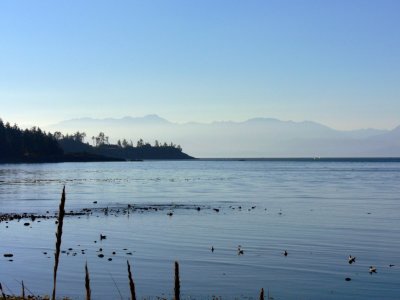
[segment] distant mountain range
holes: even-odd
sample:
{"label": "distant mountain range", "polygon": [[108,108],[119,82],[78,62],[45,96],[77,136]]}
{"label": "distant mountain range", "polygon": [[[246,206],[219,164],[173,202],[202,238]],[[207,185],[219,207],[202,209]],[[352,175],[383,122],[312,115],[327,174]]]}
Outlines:
{"label": "distant mountain range", "polygon": [[109,118],[103,119],[84,118],[68,120],[46,127],[50,132],[59,131],[66,133],[72,133],[78,131],[85,131],[88,137],[95,136],[101,131],[105,132],[113,142],[128,136],[134,143],[141,138],[146,141],[153,142],[157,140],[161,142],[173,141],[183,147],[186,153],[196,157],[305,157],[400,157],[400,126],[390,130],[366,129],[347,131],[336,130],[315,122],[307,121],[300,122],[286,121],[270,118],[256,118],[241,122],[225,121],[227,122],[197,123],[193,122],[181,124],[171,122],[156,115],[149,115],[144,117],[126,117],[118,119]]}

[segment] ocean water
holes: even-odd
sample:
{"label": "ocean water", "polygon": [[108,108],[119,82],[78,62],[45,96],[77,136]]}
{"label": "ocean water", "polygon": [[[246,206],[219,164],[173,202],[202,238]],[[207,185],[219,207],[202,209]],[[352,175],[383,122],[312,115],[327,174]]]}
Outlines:
{"label": "ocean water", "polygon": [[[274,299],[400,299],[400,162],[341,161],[218,161],[197,160],[193,161],[153,161],[113,163],[13,164],[0,166],[0,213],[20,213],[51,214],[57,211],[62,188],[65,184],[67,194],[66,211],[77,211],[84,208],[94,209],[90,215],[65,217],[63,238],[56,294],[84,300],[84,264],[88,262],[93,299],[129,299],[129,290],[126,261],[130,261],[139,298],[154,299],[159,296],[171,299],[173,294],[174,262],[179,261],[181,278],[181,294],[184,299],[211,299],[215,295],[227,299],[257,299],[262,287]],[[56,225],[54,219],[0,222],[0,280],[6,293],[20,294],[20,281],[34,294],[51,294]],[[137,207],[158,207],[157,211],[141,209],[128,214],[122,212],[129,205]],[[347,259],[349,255],[357,256],[356,262],[350,265]],[[377,274],[369,274],[369,266],[376,266]],[[108,207],[113,213],[106,214],[101,210]],[[3,253],[13,253],[12,262]],[[238,256],[238,244],[245,252]],[[108,237],[100,241],[100,233]]]}

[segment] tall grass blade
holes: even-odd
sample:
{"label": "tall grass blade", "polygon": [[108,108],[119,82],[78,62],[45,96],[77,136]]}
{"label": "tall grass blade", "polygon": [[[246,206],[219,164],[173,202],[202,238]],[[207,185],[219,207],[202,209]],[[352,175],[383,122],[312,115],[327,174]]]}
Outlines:
{"label": "tall grass blade", "polygon": [[175,294],[174,300],[180,300],[180,286],[179,269],[179,264],[176,260],[175,263],[175,279],[174,292],[174,296]]}
{"label": "tall grass blade", "polygon": [[6,296],[3,290],[1,283],[0,284],[0,289],[2,296],[2,300],[6,300]]}
{"label": "tall grass blade", "polygon": [[58,220],[58,225],[56,235],[56,244],[55,259],[54,268],[53,281],[53,285],[52,300],[55,300],[56,294],[56,285],[57,273],[59,261],[59,257],[61,249],[62,233],[63,225],[63,221],[65,213],[65,202],[66,198],[65,197],[65,185],[63,188],[62,195],[59,207]]}
{"label": "tall grass blade", "polygon": [[21,283],[22,287],[22,299],[25,299],[25,290],[24,283],[23,280]]}
{"label": "tall grass blade", "polygon": [[86,261],[85,268],[85,282],[86,296],[86,300],[90,300],[91,299],[91,295],[90,282],[89,273],[87,265],[87,263]]}
{"label": "tall grass blade", "polygon": [[259,299],[262,300],[264,300],[264,289],[262,288],[261,290]]}
{"label": "tall grass blade", "polygon": [[132,276],[130,264],[128,260],[127,261],[128,274],[130,290],[131,296],[131,300],[136,300],[135,287],[134,282]]}

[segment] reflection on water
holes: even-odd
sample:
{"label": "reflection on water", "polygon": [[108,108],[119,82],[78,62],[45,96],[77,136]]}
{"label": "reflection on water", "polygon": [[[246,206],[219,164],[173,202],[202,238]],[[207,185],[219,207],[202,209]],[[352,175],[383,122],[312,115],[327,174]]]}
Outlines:
{"label": "reflection on water", "polygon": [[[125,260],[130,259],[138,295],[142,296],[171,296],[173,291],[173,261],[180,261],[182,294],[197,299],[218,295],[226,299],[251,297],[255,300],[261,287],[270,292],[274,299],[397,299],[400,285],[400,209],[399,189],[400,175],[400,162],[322,162],[232,161],[134,162],[136,163],[86,163],[23,165],[0,165],[0,209],[2,213],[17,212],[43,213],[57,210],[62,186],[66,184],[67,194],[66,211],[84,208],[126,207],[130,205],[167,205],[168,209],[106,215],[97,209],[90,216],[68,217],[65,221],[58,289],[59,295],[68,295],[76,299],[84,299],[84,265],[87,260],[91,276],[92,291],[94,299],[118,299],[120,293],[128,300],[129,288]],[[0,224],[0,282],[12,292],[19,293],[21,279],[33,293],[49,294],[51,290],[55,225],[52,219],[30,222],[30,226],[24,226],[24,220]],[[202,210],[173,208],[174,204],[208,207]],[[356,263],[349,265],[346,259],[350,254],[357,257]],[[369,265],[377,266],[377,274],[368,274]],[[13,262],[3,257],[3,253],[14,253]],[[237,255],[238,244],[242,246],[245,255]],[[104,258],[97,257],[101,247]],[[107,238],[100,241],[100,234],[105,234]],[[173,216],[166,215],[171,209]],[[282,255],[286,249],[289,256]],[[346,276],[353,280],[345,281]]]}

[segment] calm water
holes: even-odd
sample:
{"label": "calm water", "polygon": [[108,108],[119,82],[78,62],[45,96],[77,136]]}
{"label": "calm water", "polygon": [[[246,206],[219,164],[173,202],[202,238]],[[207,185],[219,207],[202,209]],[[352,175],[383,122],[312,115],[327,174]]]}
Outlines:
{"label": "calm water", "polygon": [[[132,263],[137,293],[140,297],[153,298],[163,296],[170,298],[173,291],[173,262],[178,259],[181,269],[181,292],[185,299],[211,299],[214,294],[226,299],[256,299],[262,286],[275,299],[400,299],[400,162],[210,161],[158,161],[123,163],[82,163],[19,165],[0,165],[0,212],[27,212],[42,213],[57,211],[62,185],[66,184],[67,196],[66,210],[100,207],[125,207],[129,204],[142,205],[168,205],[171,209],[139,213],[111,215],[95,213],[91,216],[69,217],[65,220],[61,259],[58,278],[58,294],[84,300],[84,263],[89,263],[93,299],[130,299],[125,260]],[[24,280],[25,286],[35,294],[51,294],[55,224],[53,220],[36,221],[25,227],[23,221],[0,222],[0,280],[7,293],[20,293],[20,281]],[[218,213],[211,209],[173,209],[173,204],[198,205],[221,209]],[[349,254],[358,257],[355,264],[349,265],[347,259]],[[377,266],[377,274],[368,274],[369,265]],[[3,257],[4,253],[14,253],[13,262]],[[244,255],[237,256],[238,244],[244,249]],[[99,241],[100,232],[107,235],[106,240]],[[98,258],[99,248],[103,248],[104,258]],[[166,215],[170,210],[175,212],[172,217]],[[284,249],[290,254],[286,257],[282,255]]]}

